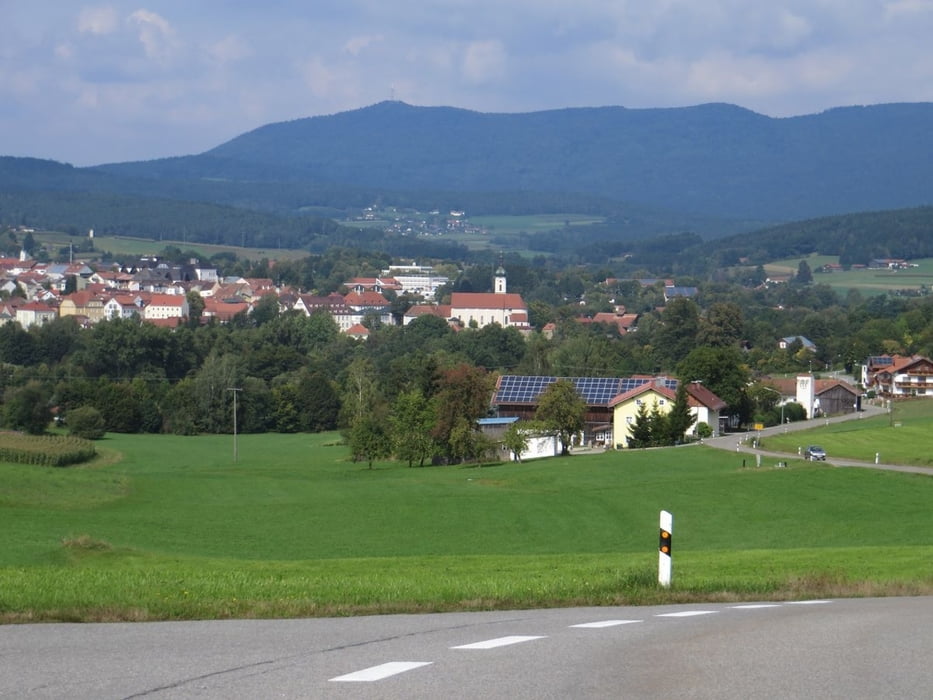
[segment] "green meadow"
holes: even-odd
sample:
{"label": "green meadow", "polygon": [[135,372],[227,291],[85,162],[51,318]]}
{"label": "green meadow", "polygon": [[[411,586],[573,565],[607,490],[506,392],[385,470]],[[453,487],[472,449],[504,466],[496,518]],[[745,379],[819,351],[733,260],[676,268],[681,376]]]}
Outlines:
{"label": "green meadow", "polygon": [[882,463],[933,467],[933,401],[925,399],[895,401],[893,411],[867,418],[822,426],[818,421],[814,421],[815,427],[811,430],[768,436],[761,441],[761,448],[767,450],[794,453],[800,448],[805,449],[807,445],[817,443],[824,448],[829,456],[873,462],[877,453]]}
{"label": "green meadow", "polygon": [[856,289],[867,296],[903,290],[917,291],[923,286],[930,288],[933,284],[933,259],[927,258],[910,261],[917,266],[902,270],[874,269],[861,268],[823,273],[816,270],[827,264],[837,264],[839,260],[838,256],[810,255],[769,263],[763,267],[768,274],[783,275],[796,275],[801,260],[806,260],[813,273],[813,282],[826,285],[834,289],[843,296],[851,289]]}
{"label": "green meadow", "polygon": [[[933,493],[933,479],[927,476],[791,462],[788,467],[743,468],[739,455],[701,446],[579,455],[516,464],[414,468],[394,463],[352,463],[336,435],[239,435],[235,463],[231,436],[201,437],[113,435],[97,443],[100,459],[86,466],[59,469],[0,463],[0,621],[89,620],[145,620],[306,616],[559,606],[933,593],[933,530],[929,508]],[[667,590],[656,585],[659,510],[674,513],[674,584]]]}

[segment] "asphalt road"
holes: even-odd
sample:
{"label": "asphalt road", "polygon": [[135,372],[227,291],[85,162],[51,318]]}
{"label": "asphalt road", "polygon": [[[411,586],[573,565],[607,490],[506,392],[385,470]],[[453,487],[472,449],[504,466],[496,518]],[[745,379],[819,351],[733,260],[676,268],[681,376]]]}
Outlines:
{"label": "asphalt road", "polygon": [[0,627],[0,697],[32,699],[191,698],[376,698],[387,700],[506,698],[512,700],[635,698],[903,698],[930,698],[933,687],[933,598],[888,598],[779,603],[597,608],[367,617],[331,619],[95,624],[49,624]]}

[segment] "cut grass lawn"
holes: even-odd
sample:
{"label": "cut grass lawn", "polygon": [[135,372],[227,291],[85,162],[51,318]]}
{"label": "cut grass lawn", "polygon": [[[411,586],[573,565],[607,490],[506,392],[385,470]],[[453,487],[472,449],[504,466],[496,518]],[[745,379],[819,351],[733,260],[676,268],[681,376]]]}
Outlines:
{"label": "cut grass lawn", "polygon": [[[741,469],[735,454],[702,447],[583,455],[499,466],[409,468],[393,463],[353,464],[332,435],[239,435],[239,461],[233,465],[231,437],[113,436],[99,443],[102,463],[68,470],[0,464],[0,620],[135,620],[326,615],[359,613],[671,602],[708,599],[769,599],[834,595],[933,594],[933,532],[929,510],[933,479],[920,475],[851,470],[794,462],[788,469]],[[674,512],[674,586],[660,589],[656,581],[658,511]]]}

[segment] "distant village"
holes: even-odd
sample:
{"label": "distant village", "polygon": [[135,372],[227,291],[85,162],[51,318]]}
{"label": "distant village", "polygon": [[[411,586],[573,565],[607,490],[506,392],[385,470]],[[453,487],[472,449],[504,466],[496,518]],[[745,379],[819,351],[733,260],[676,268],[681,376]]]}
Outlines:
{"label": "distant village", "polygon": [[[73,317],[83,328],[107,319],[134,318],[159,326],[175,327],[192,318],[192,292],[204,303],[198,314],[201,322],[228,322],[240,314],[249,314],[260,299],[275,294],[281,312],[296,311],[308,316],[316,312],[328,313],[342,333],[358,338],[368,337],[370,331],[364,321],[376,319],[382,325],[407,324],[424,315],[442,319],[456,329],[485,327],[493,324],[527,333],[531,332],[528,307],[521,295],[508,291],[506,270],[501,266],[495,270],[492,292],[452,292],[447,303],[437,303],[436,292],[451,280],[428,266],[415,264],[391,266],[376,277],[357,277],[345,280],[342,292],[319,296],[289,287],[278,286],[268,278],[221,277],[217,269],[193,259],[183,264],[172,263],[155,256],[143,256],[131,264],[65,263],[38,262],[23,252],[17,257],[0,257],[0,291],[5,298],[0,303],[0,324],[16,321],[25,329],[62,317]],[[579,323],[606,323],[623,335],[636,330],[639,314],[627,312],[621,304],[612,311],[579,316]],[[697,294],[697,288],[677,286],[670,280],[638,280],[648,286],[664,283],[664,302],[679,296],[691,297]],[[393,317],[391,301],[389,297],[404,295],[417,301],[400,317]],[[548,336],[554,332],[554,324],[548,324],[541,331]],[[609,279],[605,284],[612,285],[620,280]]]}

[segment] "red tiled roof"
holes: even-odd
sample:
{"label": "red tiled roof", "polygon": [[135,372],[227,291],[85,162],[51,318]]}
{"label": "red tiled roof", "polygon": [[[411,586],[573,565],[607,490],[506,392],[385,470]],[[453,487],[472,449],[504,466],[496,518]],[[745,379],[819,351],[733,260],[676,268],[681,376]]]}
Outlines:
{"label": "red tiled roof", "polygon": [[422,305],[413,305],[405,314],[406,317],[413,317],[415,318],[426,315],[436,316],[446,320],[451,316],[451,305],[436,305],[424,304]]}
{"label": "red tiled roof", "polygon": [[[700,382],[689,382],[685,385],[688,396],[688,404],[691,405],[699,404],[715,411],[720,411],[726,408],[728,404]],[[692,397],[693,402],[689,401]]]}
{"label": "red tiled roof", "polygon": [[389,306],[389,301],[380,293],[372,291],[365,291],[361,293],[355,292],[348,293],[344,298],[345,303],[350,306],[358,306],[381,307]]}
{"label": "red tiled roof", "polygon": [[676,395],[675,391],[657,383],[649,381],[614,397],[608,404],[610,408],[625,402],[646,392],[651,391],[662,396],[672,401],[676,400]]}
{"label": "red tiled roof", "polygon": [[527,309],[525,304],[520,294],[508,293],[501,294],[493,293],[454,292],[451,296],[451,309]]}

